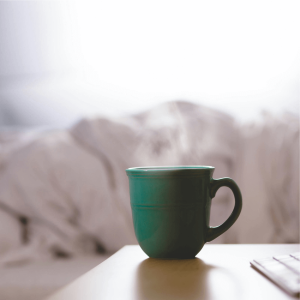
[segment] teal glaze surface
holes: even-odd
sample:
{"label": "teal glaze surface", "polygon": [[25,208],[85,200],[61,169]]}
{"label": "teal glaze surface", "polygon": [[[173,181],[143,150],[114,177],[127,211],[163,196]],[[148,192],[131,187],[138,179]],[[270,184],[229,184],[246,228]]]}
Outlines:
{"label": "teal glaze surface", "polygon": [[[193,258],[197,255],[207,241],[211,241],[231,227],[238,217],[241,211],[242,205],[242,197],[239,189],[235,182],[229,178],[222,178],[216,180],[212,178],[214,167],[204,166],[181,166],[179,167],[155,167],[133,168],[127,169],[126,172],[129,178],[130,194],[133,222],[136,236],[140,246],[149,257],[174,259]],[[209,227],[211,200],[221,186],[226,186],[232,189],[235,197],[235,206],[233,211],[229,218],[221,225],[217,227]]]}

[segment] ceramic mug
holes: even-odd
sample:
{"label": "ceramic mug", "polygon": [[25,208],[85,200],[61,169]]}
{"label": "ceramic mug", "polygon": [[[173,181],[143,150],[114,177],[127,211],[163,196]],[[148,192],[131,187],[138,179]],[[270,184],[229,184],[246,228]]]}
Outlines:
{"label": "ceramic mug", "polygon": [[[144,167],[130,168],[126,170],[129,179],[131,206],[135,233],[140,246],[148,256],[154,258],[181,259],[194,258],[200,251],[206,242],[211,241],[229,229],[237,219],[242,209],[242,197],[238,185],[230,178],[212,179],[214,167],[208,166],[171,166],[169,167]],[[235,199],[235,206],[230,216],[222,225],[215,227],[209,227],[211,200],[215,195],[218,189],[223,186],[229,187],[232,191]]]}

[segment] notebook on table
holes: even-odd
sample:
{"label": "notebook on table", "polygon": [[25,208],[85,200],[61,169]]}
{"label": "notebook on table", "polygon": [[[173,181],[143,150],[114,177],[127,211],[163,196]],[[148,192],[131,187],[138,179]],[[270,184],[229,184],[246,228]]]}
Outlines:
{"label": "notebook on table", "polygon": [[300,252],[299,252],[278,256],[263,258],[256,259],[250,262],[253,267],[262,273],[279,286],[283,289],[290,294],[294,296],[299,296],[300,292]]}

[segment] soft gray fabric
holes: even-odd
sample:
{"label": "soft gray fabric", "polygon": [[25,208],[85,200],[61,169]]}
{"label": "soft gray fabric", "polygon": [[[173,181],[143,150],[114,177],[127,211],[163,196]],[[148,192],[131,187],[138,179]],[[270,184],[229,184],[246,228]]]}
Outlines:
{"label": "soft gray fabric", "polygon": [[262,117],[260,121],[253,124],[246,124],[240,128],[241,136],[240,155],[239,159],[236,163],[237,175],[238,181],[243,194],[243,209],[240,217],[236,222],[233,233],[236,234],[238,243],[299,243],[299,120],[296,116],[289,114],[284,114],[277,116],[265,113]]}
{"label": "soft gray fabric", "polygon": [[[69,130],[52,131],[28,136],[9,142],[2,143],[1,153],[0,186],[0,212],[8,216],[0,219],[0,240],[7,244],[0,248],[0,262],[4,264],[45,259],[59,254],[76,256],[85,253],[94,253],[95,249],[101,247],[109,251],[115,251],[124,245],[136,243],[132,225],[128,186],[125,169],[129,167],[152,165],[212,165],[216,167],[214,178],[231,177],[240,185],[244,199],[244,207],[238,221],[231,229],[214,241],[227,243],[288,242],[299,242],[299,220],[295,213],[298,209],[299,189],[297,183],[299,168],[299,124],[295,117],[288,115],[284,117],[265,117],[259,124],[238,126],[231,117],[221,112],[204,107],[184,102],[170,102],[138,115],[115,119],[100,118],[84,119]],[[228,189],[221,189],[213,200],[213,204],[211,221],[212,225],[219,225],[228,217],[232,209],[232,196]]]}

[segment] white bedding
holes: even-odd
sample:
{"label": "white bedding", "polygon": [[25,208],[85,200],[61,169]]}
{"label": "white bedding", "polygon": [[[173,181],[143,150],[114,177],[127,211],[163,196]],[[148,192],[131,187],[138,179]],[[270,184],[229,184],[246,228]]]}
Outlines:
{"label": "white bedding", "polygon": [[[0,260],[2,265],[9,265],[29,261],[43,260],[57,255],[76,256],[88,253],[94,253],[96,249],[115,251],[124,245],[136,243],[131,218],[128,185],[125,169],[129,167],[151,165],[212,165],[216,167],[214,178],[231,177],[240,185],[244,199],[244,207],[237,224],[215,241],[228,243],[241,242],[246,243],[299,242],[299,219],[298,215],[299,203],[299,124],[297,119],[291,115],[284,117],[266,117],[260,124],[239,126],[226,114],[207,108],[184,102],[171,102],[139,115],[115,119],[97,118],[83,120],[70,129],[31,134],[18,135],[10,139],[2,138],[0,160]],[[222,188],[213,200],[211,224],[217,225],[224,221],[232,209],[232,201],[230,192]]]}

